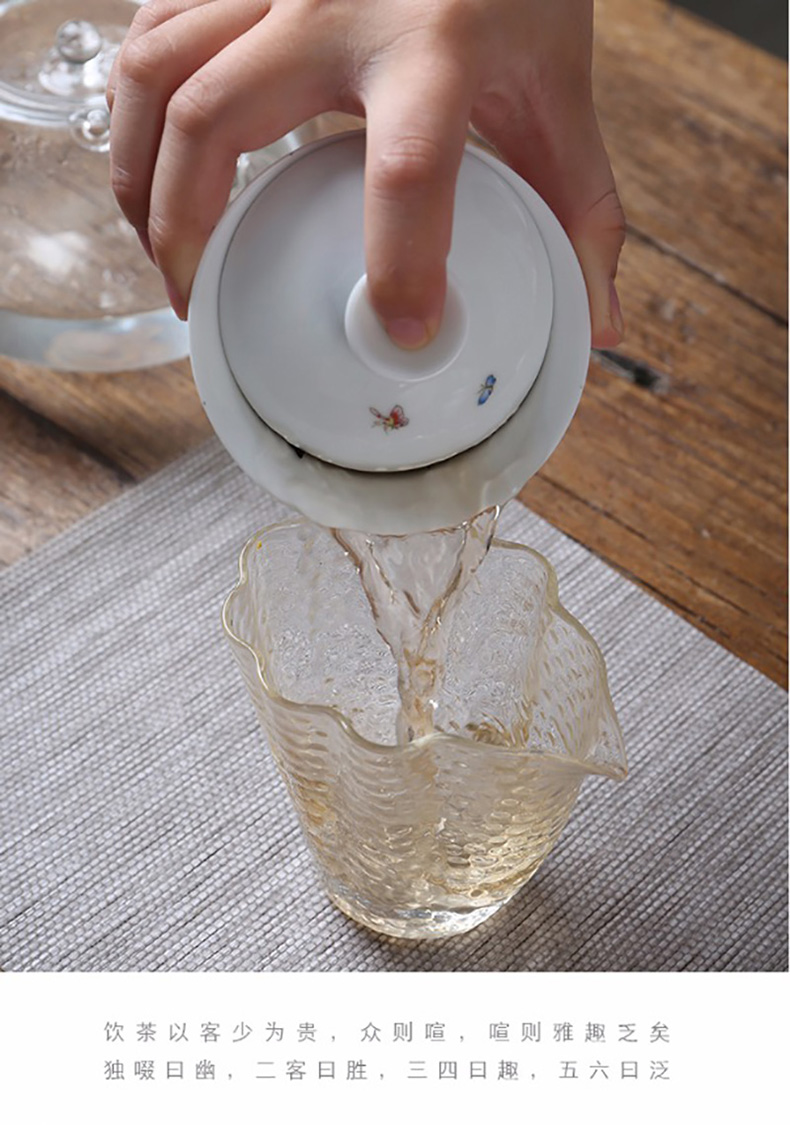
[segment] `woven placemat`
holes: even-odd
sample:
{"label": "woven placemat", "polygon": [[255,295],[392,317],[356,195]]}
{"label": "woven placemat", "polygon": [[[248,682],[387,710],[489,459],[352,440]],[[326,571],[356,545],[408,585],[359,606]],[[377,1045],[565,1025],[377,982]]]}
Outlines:
{"label": "woven placemat", "polygon": [[241,475],[214,441],[84,520],[0,577],[3,630],[0,688],[0,965],[7,970],[505,970],[784,970],[787,966],[786,858],[787,854],[786,694],[552,527],[513,502],[504,512],[499,534],[531,544],[549,557],[559,573],[562,600],[594,634],[606,656],[612,692],[626,738],[631,774],[624,784],[588,779],[561,841],[530,884],[486,924],[465,935],[427,943],[380,938],[348,920],[326,901],[218,622],[222,598],[235,581],[238,552],[249,533],[287,513]]}

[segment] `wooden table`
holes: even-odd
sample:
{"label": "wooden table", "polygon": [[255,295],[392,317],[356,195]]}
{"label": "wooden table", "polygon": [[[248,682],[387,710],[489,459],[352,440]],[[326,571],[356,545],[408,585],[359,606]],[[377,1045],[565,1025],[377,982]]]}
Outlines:
{"label": "wooden table", "polygon": [[[594,354],[582,404],[559,450],[520,495],[526,504],[633,579],[724,646],[783,685],[787,683],[786,565],[787,182],[786,65],[756,49],[658,0],[598,0],[595,78],[596,103],[630,225],[619,284],[628,332],[617,351]],[[118,375],[57,374],[0,358],[0,559],[7,564],[20,558],[81,517],[204,440],[211,433],[192,385],[188,362]]]}

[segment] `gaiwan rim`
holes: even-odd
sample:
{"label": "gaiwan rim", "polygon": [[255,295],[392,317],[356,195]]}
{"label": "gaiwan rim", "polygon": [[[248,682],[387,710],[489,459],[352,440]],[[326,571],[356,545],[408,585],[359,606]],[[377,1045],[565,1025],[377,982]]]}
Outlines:
{"label": "gaiwan rim", "polygon": [[[580,778],[589,775],[599,775],[621,782],[627,777],[628,769],[625,755],[621,765],[596,764],[572,757],[535,751],[526,751],[525,747],[503,747],[457,734],[436,733],[410,743],[383,744],[371,741],[359,734],[351,721],[337,708],[329,704],[302,703],[294,701],[276,691],[267,680],[264,659],[255,647],[238,635],[231,626],[229,617],[233,602],[249,585],[248,559],[268,535],[305,526],[312,521],[297,517],[267,525],[249,537],[241,551],[238,562],[239,573],[236,583],[224,600],[221,615],[222,627],[229,641],[254,657],[257,677],[261,688],[272,703],[288,711],[321,716],[338,725],[359,748],[377,754],[420,754],[425,746],[447,741],[461,745],[467,754],[509,758],[516,754],[525,754],[560,771],[580,774]],[[603,702],[619,726],[609,687],[606,664],[598,644],[589,632],[560,602],[557,574],[549,560],[539,552],[527,545],[494,537],[490,547],[527,553],[542,565],[547,575],[546,601],[551,614],[559,617],[569,625],[589,644],[600,673]]]}
{"label": "gaiwan rim", "polygon": [[510,168],[481,148],[474,147],[475,157],[490,164],[522,199],[538,228],[548,254],[554,289],[554,310],[550,337],[541,371],[521,406],[499,430],[476,446],[449,459],[418,469],[379,473],[345,469],[296,450],[262,421],[237,385],[224,352],[220,330],[219,297],[223,264],[238,223],[266,186],[295,160],[302,160],[318,147],[358,140],[360,130],[328,136],[286,155],[249,184],[229,206],[211,237],[199,265],[190,300],[189,325],[192,371],[204,409],[221,443],[246,474],[276,498],[322,526],[396,535],[422,532],[460,524],[486,508],[505,504],[542,466],[563,438],[581,398],[589,363],[591,335],[588,298],[581,268],[565,231],[542,198]]}

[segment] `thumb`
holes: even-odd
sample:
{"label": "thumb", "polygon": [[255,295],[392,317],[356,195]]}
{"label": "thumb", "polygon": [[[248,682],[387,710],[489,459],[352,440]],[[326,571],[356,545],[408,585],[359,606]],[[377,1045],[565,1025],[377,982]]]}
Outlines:
{"label": "thumb", "polygon": [[592,329],[592,346],[598,348],[613,347],[620,343],[624,335],[625,328],[615,281],[619,257],[625,237],[625,216],[616,191],[613,185],[606,193],[594,202],[568,230],[584,275],[589,297]]}
{"label": "thumb", "polygon": [[614,347],[624,336],[624,325],[615,283],[619,257],[625,237],[625,217],[617,192],[613,174],[600,133],[591,100],[585,103],[569,100],[563,109],[555,105],[550,121],[530,122],[528,128],[488,134],[503,157],[543,198],[566,230],[579,260],[587,287],[594,347]]}

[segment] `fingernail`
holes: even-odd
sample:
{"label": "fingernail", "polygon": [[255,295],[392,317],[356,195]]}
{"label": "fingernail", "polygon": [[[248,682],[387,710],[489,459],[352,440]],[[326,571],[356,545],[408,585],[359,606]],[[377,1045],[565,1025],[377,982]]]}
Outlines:
{"label": "fingernail", "polygon": [[387,322],[385,326],[387,333],[396,345],[407,350],[415,350],[425,345],[431,337],[428,324],[424,321],[414,318],[397,318]]}
{"label": "fingernail", "polygon": [[610,280],[610,288],[609,292],[610,298],[610,318],[612,326],[621,338],[625,332],[625,327],[618,295],[615,285],[614,280]]}
{"label": "fingernail", "polygon": [[156,265],[153,253],[152,247],[148,233],[145,228],[135,228],[139,240],[145,252],[152,264]]}
{"label": "fingernail", "polygon": [[182,321],[187,319],[189,298],[193,281],[202,251],[191,243],[185,241],[170,253],[165,261],[165,255],[161,254],[160,267],[166,277],[167,291],[174,309]]}
{"label": "fingernail", "polygon": [[186,301],[173,282],[166,278],[165,285],[170,303],[179,319],[183,320],[187,319],[188,306]]}

